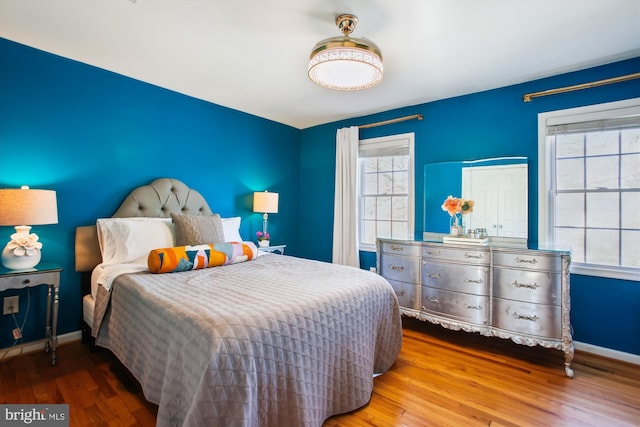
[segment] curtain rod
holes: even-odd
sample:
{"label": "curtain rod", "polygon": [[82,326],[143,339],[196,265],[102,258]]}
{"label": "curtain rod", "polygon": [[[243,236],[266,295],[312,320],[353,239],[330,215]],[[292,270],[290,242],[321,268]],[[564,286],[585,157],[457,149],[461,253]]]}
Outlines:
{"label": "curtain rod", "polygon": [[416,115],[413,115],[382,121],[369,124],[361,125],[358,126],[359,129],[362,129],[369,128],[391,124],[404,121],[416,119],[419,120],[423,120],[423,115],[419,114],[414,114]]}
{"label": "curtain rod", "polygon": [[626,75],[582,84],[547,90],[523,95],[523,102],[530,102],[532,98],[562,93],[590,88],[610,84],[627,81],[630,80],[640,78],[640,72]]}

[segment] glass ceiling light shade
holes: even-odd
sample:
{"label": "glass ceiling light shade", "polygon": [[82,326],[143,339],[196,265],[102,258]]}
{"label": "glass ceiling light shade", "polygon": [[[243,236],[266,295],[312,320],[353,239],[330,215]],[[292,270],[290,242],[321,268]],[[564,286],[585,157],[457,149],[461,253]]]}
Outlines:
{"label": "glass ceiling light shade", "polygon": [[345,14],[336,17],[336,24],[345,36],[329,38],[318,42],[311,52],[308,68],[309,77],[314,83],[327,88],[346,91],[367,89],[380,83],[383,77],[383,67],[381,51],[376,44],[369,40],[362,38],[353,38],[349,37],[359,21],[356,16]]}

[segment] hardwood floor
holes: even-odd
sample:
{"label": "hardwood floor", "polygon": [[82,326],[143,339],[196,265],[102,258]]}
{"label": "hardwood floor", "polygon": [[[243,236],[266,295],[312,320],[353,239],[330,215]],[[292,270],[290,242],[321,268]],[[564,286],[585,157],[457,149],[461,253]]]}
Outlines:
{"label": "hardwood floor", "polygon": [[[375,379],[374,391],[370,403],[359,410],[330,418],[324,423],[324,427],[343,426],[609,426],[640,426],[640,366],[628,364],[577,352],[574,363],[575,379],[565,378],[563,366],[564,357],[560,351],[519,346],[508,341],[447,330],[410,319],[405,319],[403,346],[397,362],[389,372]],[[71,426],[154,426],[157,407],[145,400],[136,382],[109,351],[89,352],[88,347],[78,342],[58,347],[58,366],[50,367],[48,354],[37,353],[0,361],[0,403],[69,403]]]}
{"label": "hardwood floor", "polygon": [[640,426],[640,366],[615,361],[577,352],[573,364],[575,379],[567,378],[564,373],[564,354],[558,350],[521,346],[505,340],[452,331],[411,319],[405,319],[402,352],[391,370],[375,380],[374,392],[369,405],[346,415],[331,417],[324,426],[485,426]]}

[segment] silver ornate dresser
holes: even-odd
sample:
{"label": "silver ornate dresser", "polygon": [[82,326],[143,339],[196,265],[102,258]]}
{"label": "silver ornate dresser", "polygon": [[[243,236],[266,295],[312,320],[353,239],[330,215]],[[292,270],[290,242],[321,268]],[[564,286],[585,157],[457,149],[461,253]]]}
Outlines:
{"label": "silver ornate dresser", "polygon": [[570,294],[569,273],[570,255],[568,251],[495,246],[478,246],[442,243],[433,241],[406,241],[379,239],[377,243],[377,263],[379,273],[389,281],[395,290],[404,314],[451,329],[510,339],[518,344],[533,346],[538,345],[563,351],[565,355],[565,372],[568,377],[573,377],[572,363],[574,351],[570,323]]}

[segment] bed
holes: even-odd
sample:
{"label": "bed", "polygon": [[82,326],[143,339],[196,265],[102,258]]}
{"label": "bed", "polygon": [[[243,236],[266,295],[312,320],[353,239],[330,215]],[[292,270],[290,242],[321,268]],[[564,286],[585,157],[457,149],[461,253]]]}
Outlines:
{"label": "bed", "polygon": [[[91,291],[83,299],[83,318],[98,346],[110,349],[140,382],[145,398],[158,405],[157,426],[320,426],[330,416],[351,411],[366,404],[372,393],[374,375],[384,373],[392,366],[400,350],[402,333],[400,310],[394,291],[386,280],[377,274],[355,268],[281,255],[259,253],[251,242],[242,244],[246,255],[222,266],[153,275],[140,260],[108,264],[112,254],[98,243],[98,231],[104,244],[104,223],[97,226],[79,227],[76,231],[76,271],[91,272]],[[177,180],[164,178],[133,190],[113,216],[126,222],[173,223],[166,219],[176,212],[208,218],[214,214],[200,194]],[[225,246],[236,245],[238,219],[226,219],[224,228]],[[129,239],[131,247],[160,243],[161,233],[155,232],[146,239],[132,234],[116,243]]]}

